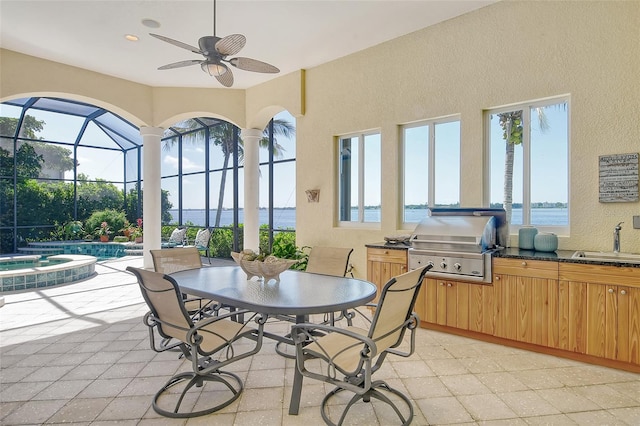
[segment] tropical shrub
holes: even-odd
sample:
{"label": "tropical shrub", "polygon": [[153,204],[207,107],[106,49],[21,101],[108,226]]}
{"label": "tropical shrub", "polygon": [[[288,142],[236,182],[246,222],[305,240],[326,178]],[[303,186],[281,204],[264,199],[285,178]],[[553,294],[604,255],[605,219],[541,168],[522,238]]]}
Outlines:
{"label": "tropical shrub", "polygon": [[89,218],[85,221],[85,229],[93,231],[101,227],[102,222],[106,222],[109,228],[118,230],[124,228],[126,219],[125,212],[113,209],[106,209],[93,212]]}
{"label": "tropical shrub", "polygon": [[[225,258],[231,258],[231,253],[233,250],[233,231],[232,227],[226,227],[224,228],[219,228],[213,229],[212,235],[210,241],[210,252],[212,257]],[[242,237],[240,237],[240,241],[242,241]]]}

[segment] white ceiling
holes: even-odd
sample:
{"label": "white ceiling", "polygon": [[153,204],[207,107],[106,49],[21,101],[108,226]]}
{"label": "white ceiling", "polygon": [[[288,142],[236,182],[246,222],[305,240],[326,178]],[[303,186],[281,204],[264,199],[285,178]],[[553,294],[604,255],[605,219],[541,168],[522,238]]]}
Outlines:
{"label": "white ceiling", "polygon": [[[196,46],[199,37],[213,34],[213,0],[88,0],[62,1],[0,0],[0,47],[148,85],[160,87],[201,87],[224,88],[215,79],[202,71],[198,65],[178,69],[158,71],[157,67],[174,62],[192,59],[202,59],[200,55],[153,38],[147,34],[152,32]],[[248,42],[238,55],[264,61],[280,68],[280,74],[259,74],[232,68],[235,80],[234,88],[246,88],[301,69],[308,69],[397,37],[472,11],[498,0],[409,0],[218,0],[216,32],[221,37],[235,33],[245,34]],[[150,29],[141,24],[142,19],[152,19],[160,23],[160,28]],[[125,33],[139,36],[138,43],[125,40]]]}

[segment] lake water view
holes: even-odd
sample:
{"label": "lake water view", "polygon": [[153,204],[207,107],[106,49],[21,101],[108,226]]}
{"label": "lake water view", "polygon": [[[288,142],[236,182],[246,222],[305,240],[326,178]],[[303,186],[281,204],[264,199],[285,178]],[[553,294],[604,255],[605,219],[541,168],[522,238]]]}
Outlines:
{"label": "lake water view", "polygon": [[[538,209],[532,209],[532,223],[535,225],[568,225],[568,210],[565,208],[540,208]],[[274,219],[274,229],[281,229],[291,228],[295,229],[296,225],[296,209],[281,209],[275,208],[273,213]],[[182,223],[191,223],[197,226],[205,226],[205,210],[201,209],[195,209],[191,210],[183,210]],[[418,222],[426,216],[426,209],[411,209],[406,211],[406,222]],[[376,222],[380,220],[380,209],[367,209],[365,212],[365,221],[370,222]],[[233,223],[233,210],[223,210],[221,214],[220,226],[227,226]],[[522,209],[513,209],[512,214],[512,224],[522,224]],[[268,224],[268,209],[259,209],[259,219],[261,224]],[[215,223],[216,210],[210,211],[209,222],[211,226]],[[173,222],[177,222],[178,218],[178,209],[173,209],[169,211],[173,218]],[[239,209],[239,222],[243,224],[243,210]],[[352,209],[352,217],[357,218],[357,209]]]}

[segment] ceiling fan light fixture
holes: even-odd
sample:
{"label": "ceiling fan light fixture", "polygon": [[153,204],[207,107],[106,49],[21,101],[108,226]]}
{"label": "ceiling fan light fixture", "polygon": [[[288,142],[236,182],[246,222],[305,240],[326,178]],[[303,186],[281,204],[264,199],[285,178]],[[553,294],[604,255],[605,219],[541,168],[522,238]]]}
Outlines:
{"label": "ceiling fan light fixture", "polygon": [[212,76],[221,76],[225,74],[228,70],[225,64],[210,62],[203,62],[201,65],[201,69],[205,72]]}

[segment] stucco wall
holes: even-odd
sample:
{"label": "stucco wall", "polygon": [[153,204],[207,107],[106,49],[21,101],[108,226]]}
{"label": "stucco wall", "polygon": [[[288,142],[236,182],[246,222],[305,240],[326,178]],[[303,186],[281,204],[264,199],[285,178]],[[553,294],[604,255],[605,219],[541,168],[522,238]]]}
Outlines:
{"label": "stucco wall", "polygon": [[[561,237],[560,248],[567,249],[611,250],[613,228],[618,221],[623,221],[622,246],[624,251],[640,252],[640,230],[631,229],[632,215],[640,215],[640,203],[618,203],[602,204],[598,202],[598,155],[640,151],[640,79],[640,2],[507,2],[499,3],[307,71],[306,82],[307,112],[298,122],[297,186],[298,190],[298,240],[306,245],[321,244],[352,245],[355,249],[353,256],[360,277],[366,274],[364,243],[379,241],[386,235],[412,231],[398,229],[401,218],[398,214],[401,192],[399,188],[399,124],[453,114],[461,114],[461,202],[463,206],[482,205],[484,181],[483,109],[565,94],[571,95],[570,136],[570,235]],[[334,215],[336,204],[335,135],[378,128],[382,134],[383,165],[382,223],[380,228],[348,229],[335,227]],[[303,193],[307,188],[321,188],[320,203],[307,203]]]}

